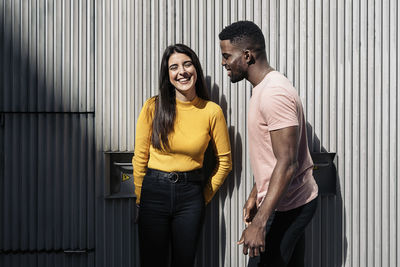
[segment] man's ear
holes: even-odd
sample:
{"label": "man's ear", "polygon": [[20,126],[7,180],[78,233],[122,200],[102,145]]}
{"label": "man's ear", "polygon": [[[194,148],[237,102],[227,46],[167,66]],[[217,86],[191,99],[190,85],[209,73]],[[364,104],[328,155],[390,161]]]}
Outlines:
{"label": "man's ear", "polygon": [[245,51],[244,49],[244,56],[247,64],[250,65],[255,63],[255,57],[254,53],[250,50],[246,49]]}

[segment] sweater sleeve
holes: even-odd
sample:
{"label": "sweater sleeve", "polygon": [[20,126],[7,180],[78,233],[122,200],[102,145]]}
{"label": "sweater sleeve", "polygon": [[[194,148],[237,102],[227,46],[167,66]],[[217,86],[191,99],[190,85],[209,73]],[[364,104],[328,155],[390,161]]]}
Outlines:
{"label": "sweater sleeve", "polygon": [[152,128],[152,124],[154,109],[154,97],[145,102],[141,111],[138,118],[136,127],[135,144],[134,155],[132,160],[133,168],[133,173],[136,198],[137,196],[136,203],[138,204],[140,203],[141,189],[144,177],[146,173],[149,156],[150,144]]}
{"label": "sweater sleeve", "polygon": [[223,183],[232,168],[231,151],[229,136],[226,123],[223,113],[220,107],[218,105],[218,110],[215,115],[211,119],[211,135],[213,147],[217,158],[216,166],[205,186],[204,191],[204,195],[206,204],[208,204],[211,200],[219,188]]}

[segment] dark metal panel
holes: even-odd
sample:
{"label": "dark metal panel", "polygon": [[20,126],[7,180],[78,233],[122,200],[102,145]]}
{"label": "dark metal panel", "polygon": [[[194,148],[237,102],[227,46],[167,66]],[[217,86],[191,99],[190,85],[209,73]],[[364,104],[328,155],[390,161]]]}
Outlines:
{"label": "dark metal panel", "polygon": [[9,267],[73,267],[94,267],[94,253],[92,252],[81,254],[77,254],[71,255],[60,252],[58,253],[22,253],[4,254],[0,254],[0,266]]}
{"label": "dark metal panel", "polygon": [[96,253],[96,266],[113,266],[117,267],[134,266],[139,266],[137,235],[137,225],[134,224],[134,199],[130,198],[120,198],[106,199],[102,196],[98,197],[97,220],[96,219],[97,227],[98,228],[102,229],[96,241],[96,249],[99,253]]}
{"label": "dark metal panel", "polygon": [[[4,137],[4,114],[0,113],[0,188],[1,192],[3,187],[4,188],[4,160],[4,141],[3,143]],[[0,214],[2,217],[6,216],[4,204],[4,200],[3,196],[0,196]],[[0,219],[0,231],[2,231],[4,223],[4,219]],[[4,247],[3,246],[4,241],[3,238],[0,238],[0,247]]]}
{"label": "dark metal panel", "polygon": [[1,192],[2,198],[1,207],[2,213],[1,219],[0,251],[7,252],[36,251],[49,251],[71,249],[94,249],[94,163],[93,159],[94,151],[93,143],[94,119],[93,114],[5,114],[4,124],[2,128],[4,164],[1,174]]}
{"label": "dark metal panel", "polygon": [[29,1],[0,0],[0,112],[52,112],[56,111],[71,112],[94,112],[94,105],[93,44],[93,22],[94,18],[91,14],[93,9],[93,1],[73,0],[69,1],[49,1],[45,0]]}

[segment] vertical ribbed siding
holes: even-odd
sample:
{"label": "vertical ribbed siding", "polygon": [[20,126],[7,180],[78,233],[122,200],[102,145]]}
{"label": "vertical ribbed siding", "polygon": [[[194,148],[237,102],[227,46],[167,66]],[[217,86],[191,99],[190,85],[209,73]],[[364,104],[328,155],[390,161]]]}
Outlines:
{"label": "vertical ribbed siding", "polygon": [[[309,127],[310,146],[312,150],[337,152],[337,160],[339,188],[336,196],[321,196],[315,218],[307,230],[306,266],[398,266],[400,252],[399,233],[400,185],[397,181],[400,162],[400,133],[398,129],[400,118],[398,85],[399,69],[399,4],[394,0],[345,1],[301,0],[239,0],[201,1],[169,0],[133,1],[125,0],[67,1],[35,0],[26,1],[0,0],[0,111],[3,115],[4,125],[0,126],[1,179],[0,226],[1,251],[57,250],[87,248],[96,250],[86,256],[65,256],[61,254],[0,254],[0,266],[25,266],[29,263],[35,266],[92,266],[96,260],[96,266],[138,266],[136,230],[132,223],[133,199],[104,200],[103,151],[133,151],[136,120],[144,100],[157,93],[159,65],[163,51],[168,44],[182,42],[191,46],[199,56],[213,100],[220,104],[225,113],[231,138],[234,169],[208,209],[196,266],[244,266],[247,260],[236,243],[244,226],[241,220],[242,206],[252,187],[252,176],[248,158],[246,115],[251,86],[247,81],[232,85],[221,67],[218,34],[224,26],[237,20],[248,19],[260,25],[265,35],[267,52],[271,65],[288,76],[298,90],[304,105]],[[66,114],[37,114],[32,112],[66,112]],[[94,223],[94,204],[96,208],[96,219]],[[67,114],[80,111],[84,114]]]}
{"label": "vertical ribbed siding", "polygon": [[91,59],[93,27],[92,23],[93,1],[74,0],[70,1],[54,1],[40,0],[36,1],[6,0],[0,0],[0,33],[2,38],[0,50],[1,59],[0,88],[0,111],[5,112],[51,112],[56,111],[61,112],[94,112],[94,99],[92,63]]}
{"label": "vertical ribbed siding", "polygon": [[94,119],[92,114],[5,114],[3,123],[1,127],[3,147],[4,163],[1,173],[1,226],[0,251],[7,253],[24,253],[48,252],[80,249],[85,250],[94,249],[94,146],[93,141]]}
{"label": "vertical ribbed siding", "polygon": [[[0,266],[94,266],[93,250],[95,245],[94,222],[95,213],[94,208],[95,194],[94,189],[94,133],[93,40],[93,1],[0,0],[0,161]],[[72,255],[64,252],[65,250],[83,252]]]}
{"label": "vertical ribbed siding", "polygon": [[[399,8],[396,1],[351,1],[293,0],[211,1],[153,0],[128,3],[124,1],[99,1],[96,24],[103,39],[98,39],[96,57],[100,60],[98,82],[109,79],[113,80],[98,88],[100,97],[109,94],[127,96],[130,107],[110,105],[105,98],[98,99],[96,103],[103,101],[103,117],[98,119],[105,134],[98,133],[106,150],[133,150],[134,125],[144,100],[157,93],[158,73],[162,52],[168,44],[182,42],[191,46],[199,55],[213,100],[221,105],[225,113],[231,137],[234,169],[207,211],[207,216],[197,262],[197,266],[243,266],[247,260],[236,243],[243,228],[241,221],[242,206],[252,186],[251,172],[248,159],[246,125],[246,112],[251,86],[246,82],[232,85],[220,65],[218,33],[226,25],[240,19],[254,20],[261,27],[266,37],[267,52],[271,65],[288,76],[298,90],[304,105],[309,128],[310,146],[313,151],[337,151],[338,191],[336,196],[321,196],[317,213],[307,232],[307,266],[394,266],[398,263],[399,245],[399,222],[396,215],[399,210],[399,186],[397,182],[399,161],[399,109],[398,105],[399,43]],[[108,17],[110,10],[119,10],[126,5],[126,20],[131,29],[115,35],[125,22]],[[127,112],[125,117],[118,117],[119,132],[107,120],[107,115]],[[128,74],[117,77],[103,68],[115,69],[126,63]],[[128,49],[118,57],[109,55],[117,46]],[[108,84],[124,83],[127,78],[127,86],[106,88]],[[100,26],[110,30],[102,33]],[[114,39],[114,46],[108,43]]]}
{"label": "vertical ribbed siding", "polygon": [[[133,150],[133,144],[134,140],[131,134],[134,129],[136,118],[140,109],[133,100],[142,101],[150,95],[143,88],[149,88],[150,78],[150,71],[147,71],[143,64],[150,65],[150,42],[143,43],[143,38],[138,39],[136,35],[139,31],[141,35],[150,33],[150,29],[146,30],[143,26],[150,27],[150,22],[145,23],[141,21],[151,17],[144,12],[151,12],[144,10],[138,1],[126,1],[100,0],[95,2],[95,21],[94,25],[95,37],[95,76],[96,92],[95,96],[96,110],[95,124],[96,128],[96,224],[96,253],[95,258],[96,266],[139,266],[137,237],[135,224],[133,224],[134,200],[129,198],[113,199],[106,199],[104,168],[104,151],[120,151]],[[146,85],[142,82],[146,80]]]}
{"label": "vertical ribbed siding", "polygon": [[91,253],[83,255],[70,255],[66,256],[60,253],[55,253],[33,254],[8,254],[0,256],[0,266],[9,267],[17,266],[26,267],[26,266],[33,267],[89,267],[95,266],[94,261],[94,253]]}

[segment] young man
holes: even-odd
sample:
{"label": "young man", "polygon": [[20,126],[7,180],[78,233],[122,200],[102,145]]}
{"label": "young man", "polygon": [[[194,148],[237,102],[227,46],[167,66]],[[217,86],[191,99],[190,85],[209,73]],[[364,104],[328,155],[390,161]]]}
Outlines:
{"label": "young man", "polygon": [[248,125],[250,160],[255,180],[255,184],[244,206],[243,213],[244,221],[247,227],[243,232],[239,244],[243,244],[243,253],[250,256],[249,266],[275,266],[294,266],[298,267],[304,265],[304,232],[306,227],[311,220],[316,210],[318,189],[312,174],[313,164],[307,144],[306,127],[301,101],[296,91],[287,78],[269,66],[265,49],[265,42],[263,34],[259,27],[250,21],[239,21],[228,26],[219,34],[222,57],[222,64],[228,72],[232,83],[246,79],[253,85],[252,94],[249,104]]}

